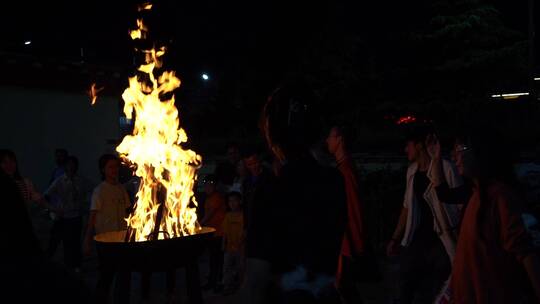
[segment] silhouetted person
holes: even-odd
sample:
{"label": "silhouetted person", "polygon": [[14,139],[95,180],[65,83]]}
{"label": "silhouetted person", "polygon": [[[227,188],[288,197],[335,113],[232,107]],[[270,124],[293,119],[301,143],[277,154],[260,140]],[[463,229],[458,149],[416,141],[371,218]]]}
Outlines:
{"label": "silhouetted person", "polygon": [[243,196],[243,205],[246,236],[246,256],[249,264],[249,258],[258,258],[266,256],[266,249],[257,236],[262,229],[271,224],[270,220],[265,212],[265,208],[264,204],[267,203],[268,194],[264,191],[271,189],[270,185],[274,183],[275,177],[270,170],[263,166],[259,152],[256,149],[247,151],[242,160],[249,174],[246,178],[243,184],[244,195]]}
{"label": "silhouetted person", "polygon": [[90,297],[82,282],[65,270],[49,262],[45,257],[33,230],[31,222],[21,194],[14,180],[3,172],[0,172],[0,196],[2,200],[3,213],[5,217],[0,222],[0,228],[3,233],[3,241],[7,248],[3,252],[2,273],[5,279],[2,284],[2,296],[6,299],[11,299],[19,303],[90,303]]}
{"label": "silhouetted person", "polygon": [[53,171],[49,180],[49,185],[53,183],[56,179],[65,174],[66,165],[67,159],[69,155],[67,150],[65,149],[60,149],[60,148],[55,150],[55,162],[56,166],[53,170]]}
{"label": "silhouetted person", "polygon": [[49,257],[53,256],[59,243],[63,243],[65,264],[77,271],[80,271],[82,259],[81,245],[82,223],[83,208],[87,205],[88,195],[91,190],[90,183],[85,179],[77,174],[78,170],[78,159],[73,156],[68,156],[65,167],[65,174],[56,179],[44,193],[45,197],[55,196],[58,200],[56,205],[57,211],[56,211],[47,252]]}
{"label": "silhouetted person", "polygon": [[232,192],[238,192],[242,194],[243,194],[244,190],[244,183],[246,180],[249,174],[244,162],[241,160],[237,162],[236,169],[236,174],[232,184],[229,188],[227,192],[229,193]]}
{"label": "silhouetted person", "polygon": [[454,143],[451,153],[453,161],[459,174],[464,181],[461,186],[453,188],[449,187],[445,180],[442,162],[441,151],[441,147],[438,138],[433,134],[428,137],[426,144],[428,151],[433,161],[432,166],[433,185],[435,186],[439,199],[446,204],[451,204],[460,205],[461,210],[460,223],[469,200],[472,195],[474,185],[471,169],[472,152],[469,146],[464,141],[463,137],[456,137]]}
{"label": "silhouetted person", "polygon": [[31,211],[31,203],[36,203],[42,207],[57,211],[56,207],[52,206],[43,196],[43,195],[36,190],[32,182],[27,178],[22,176],[19,169],[17,158],[14,152],[10,150],[2,149],[0,152],[0,171],[9,178],[16,184],[22,199],[26,208]]}
{"label": "silhouetted person", "polygon": [[[335,157],[337,163],[337,167],[343,176],[345,184],[344,190],[347,198],[347,224],[342,244],[337,275],[337,286],[342,298],[345,303],[362,303],[361,297],[356,288],[356,284],[359,278],[355,270],[361,272],[367,272],[371,269],[356,269],[361,266],[361,260],[367,257],[366,246],[366,235],[364,218],[365,216],[363,203],[360,199],[357,172],[355,166],[348,150],[348,144],[350,140],[347,127],[339,126],[335,126],[331,128],[326,141],[329,152]],[[364,277],[371,274],[365,273]],[[377,262],[373,259],[372,263]]]}
{"label": "silhouetted person", "polygon": [[[454,303],[538,303],[540,299],[540,262],[537,249],[533,246],[531,236],[523,221],[523,201],[517,192],[518,186],[512,162],[512,156],[515,151],[504,140],[503,136],[492,128],[479,127],[473,130],[466,147],[469,152],[469,158],[465,168],[473,181],[473,192],[466,207],[461,227],[451,279],[450,289]],[[536,298],[527,292],[529,285],[536,294]]]}
{"label": "silhouetted person", "polygon": [[273,199],[273,186],[275,181],[275,177],[271,171],[263,166],[261,159],[260,152],[255,149],[248,149],[243,156],[243,161],[249,173],[243,185],[244,194],[243,207],[244,212],[245,246],[245,266],[244,279],[240,294],[244,303],[262,303],[267,295],[267,288],[269,284],[270,262],[270,248],[272,245],[268,240],[267,234],[272,232],[267,228],[274,225],[274,220],[268,212],[272,204],[280,204]]}
{"label": "silhouetted person", "polygon": [[214,174],[217,182],[217,190],[223,193],[227,193],[230,189],[234,182],[235,178],[237,175],[237,166],[240,159],[240,153],[239,146],[235,143],[230,143],[227,147],[227,151],[226,160],[221,162],[217,164]]}
{"label": "silhouetted person", "polygon": [[339,297],[335,289],[335,276],[346,223],[346,202],[344,194],[343,179],[337,170],[321,167],[310,154],[310,149],[321,135],[317,127],[319,123],[315,110],[316,98],[313,92],[303,84],[291,84],[280,87],[269,98],[264,107],[261,123],[268,146],[279,163],[278,174],[272,197],[272,203],[265,206],[272,219],[269,233],[260,235],[267,238],[270,245],[269,253],[272,270],[276,277],[278,296],[276,302],[289,303],[339,303]]}
{"label": "silhouetted person", "polygon": [[[115,155],[105,154],[100,157],[99,162],[99,169],[102,176],[103,182],[96,187],[92,195],[90,211],[84,244],[84,252],[86,256],[90,255],[93,242],[93,235],[108,232],[126,230],[127,228],[126,218],[128,214],[130,203],[128,194],[123,185],[119,183],[119,176],[120,160]],[[99,276],[96,289],[96,296],[99,303],[107,303],[111,286],[116,273],[113,265],[99,265]],[[122,292],[120,302],[129,302],[129,274],[121,272],[117,276],[117,285],[121,289],[128,292]]]}
{"label": "silhouetted person", "polygon": [[208,175],[204,181],[204,186],[206,197],[204,204],[205,213],[203,218],[200,222],[201,226],[211,227],[217,230],[216,231],[209,245],[210,263],[209,276],[208,281],[203,288],[206,289],[213,289],[217,291],[219,287],[218,284],[222,281],[223,259],[223,223],[227,207],[225,197],[217,189],[217,181],[215,175]]}

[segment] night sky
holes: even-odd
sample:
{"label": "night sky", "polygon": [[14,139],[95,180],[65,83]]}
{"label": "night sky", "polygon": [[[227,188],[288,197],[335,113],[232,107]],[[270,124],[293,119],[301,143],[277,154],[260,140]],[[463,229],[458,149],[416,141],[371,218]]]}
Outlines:
{"label": "night sky", "polygon": [[[284,54],[293,51],[307,38],[318,31],[325,22],[327,11],[324,4],[306,6],[275,2],[221,1],[157,1],[149,20],[150,31],[156,40],[164,41],[170,50],[167,63],[189,78],[191,73],[206,71],[215,77],[228,73],[235,73],[236,67],[247,63],[274,66],[277,61],[286,60]],[[135,2],[109,1],[82,1],[31,3],[12,2],[2,8],[2,26],[5,30],[3,49],[15,52],[31,53],[35,55],[69,59],[78,59],[80,55],[80,47],[84,49],[85,61],[102,65],[127,66],[131,63],[132,45],[127,33],[129,28],[134,26],[136,17]],[[23,41],[32,40],[31,46],[24,46]]]}
{"label": "night sky", "polygon": [[[335,100],[342,101],[328,110],[347,113],[349,105],[345,102],[365,97],[361,92],[366,89],[365,99],[377,103],[409,96],[415,101],[415,94],[432,84],[422,84],[426,77],[416,81],[415,75],[409,77],[409,68],[424,56],[421,49],[399,47],[400,39],[427,26],[437,11],[430,0],[412,2],[404,1],[231,1],[205,0],[201,1],[154,1],[154,7],[147,21],[153,39],[168,46],[168,54],[165,58],[165,67],[176,70],[183,83],[176,97],[183,102],[209,104],[209,109],[195,109],[198,113],[183,113],[196,122],[202,116],[214,124],[209,128],[218,129],[232,120],[245,128],[254,130],[260,108],[266,96],[289,74],[310,73],[337,93]],[[84,64],[113,69],[110,71],[92,72],[76,81],[77,77],[44,74],[35,70],[16,76],[6,76],[26,69],[19,67],[0,77],[1,82],[27,86],[43,85],[43,77],[60,88],[82,92],[92,81],[110,83],[112,71],[118,71],[116,80],[102,93],[118,97],[127,83],[127,77],[133,70],[133,44],[128,35],[128,29],[135,27],[137,1],[61,1],[33,2],[13,1],[2,5],[0,21],[3,34],[0,51],[4,57],[29,55],[42,61],[53,60],[59,63],[81,61],[81,47],[84,52]],[[528,20],[527,1],[485,0],[500,12],[500,19],[506,27],[521,34],[523,39],[527,40]],[[522,73],[512,78],[493,81],[484,86],[498,90],[510,88],[521,89],[527,82]],[[439,80],[450,83],[455,75],[444,74]],[[210,81],[204,82],[201,78],[202,73],[208,73]],[[445,93],[453,94],[457,89],[445,88]],[[344,90],[340,86],[343,81],[348,87]],[[24,41],[32,41],[31,45],[25,45]],[[253,113],[248,119],[244,113]],[[374,107],[367,102],[366,107]]]}
{"label": "night sky", "polygon": [[[152,14],[151,33],[169,46],[170,52],[167,62],[187,78],[199,76],[198,71],[206,71],[214,76],[242,77],[241,67],[255,65],[266,72],[270,69],[279,78],[279,68],[286,69],[290,61],[296,60],[295,52],[309,40],[318,35],[326,26],[340,26],[346,31],[361,31],[370,36],[383,36],[394,27],[414,28],[416,24],[426,22],[416,7],[405,1],[371,1],[365,2],[349,1],[233,1],[203,0],[199,1],[156,1]],[[68,59],[78,59],[83,48],[86,61],[102,65],[127,66],[131,63],[132,45],[126,31],[134,25],[136,14],[135,5],[138,1],[45,1],[35,2],[11,1],[2,5],[0,23],[3,29],[1,50]],[[508,26],[527,33],[527,1],[513,1],[491,0]],[[31,46],[24,46],[23,41],[32,40]]]}

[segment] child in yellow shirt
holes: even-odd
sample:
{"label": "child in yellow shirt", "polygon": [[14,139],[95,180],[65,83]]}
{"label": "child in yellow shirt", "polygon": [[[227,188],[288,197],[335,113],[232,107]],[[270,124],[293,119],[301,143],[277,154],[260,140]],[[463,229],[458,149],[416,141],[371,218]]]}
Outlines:
{"label": "child in yellow shirt", "polygon": [[225,255],[224,260],[223,282],[224,286],[224,293],[232,293],[237,288],[238,288],[241,281],[241,276],[243,261],[244,225],[243,213],[241,208],[242,200],[242,195],[238,192],[230,192],[228,195],[228,205],[230,209],[226,214],[223,223],[223,238]]}

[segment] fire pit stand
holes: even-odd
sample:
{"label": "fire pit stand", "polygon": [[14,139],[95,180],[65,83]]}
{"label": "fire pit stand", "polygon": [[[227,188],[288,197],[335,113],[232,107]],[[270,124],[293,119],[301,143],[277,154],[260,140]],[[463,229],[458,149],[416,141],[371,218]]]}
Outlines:
{"label": "fire pit stand", "polygon": [[185,268],[186,272],[186,280],[188,300],[190,304],[199,304],[203,303],[199,277],[198,258],[203,252],[216,229],[204,227],[197,233],[192,235],[168,239],[137,242],[125,242],[126,231],[116,231],[99,234],[95,236],[100,266],[119,272],[125,271],[130,272],[134,271],[143,273],[156,272],[165,272],[180,268]]}

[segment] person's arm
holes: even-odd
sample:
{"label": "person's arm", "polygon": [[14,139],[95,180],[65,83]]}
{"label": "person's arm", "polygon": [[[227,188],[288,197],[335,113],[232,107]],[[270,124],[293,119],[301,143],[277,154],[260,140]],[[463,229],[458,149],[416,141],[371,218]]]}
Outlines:
{"label": "person's arm", "polygon": [[434,187],[437,187],[444,183],[445,183],[445,178],[443,170],[442,159],[438,158],[433,158],[432,161],[431,173],[431,177],[430,181],[431,181]]}
{"label": "person's arm", "polygon": [[404,234],[407,218],[408,213],[408,209],[404,207],[403,207],[399,218],[398,223],[392,236],[392,240],[398,241],[399,242],[403,236]]}
{"label": "person's arm", "polygon": [[95,226],[96,222],[97,210],[91,210],[88,220],[85,236],[84,245],[83,251],[86,256],[90,255],[91,252],[92,238],[94,234]]}
{"label": "person's arm", "polygon": [[98,213],[101,208],[102,202],[100,198],[100,193],[99,188],[96,188],[92,194],[90,212],[88,220],[87,225],[84,241],[83,251],[86,256],[90,255],[92,247],[92,240],[95,233],[95,228],[97,220]]}
{"label": "person's arm", "polygon": [[130,196],[124,186],[123,188],[125,205],[125,210],[126,216],[130,216],[134,209],[134,205],[130,200]]}
{"label": "person's arm", "polygon": [[405,207],[403,207],[396,227],[393,234],[391,239],[387,247],[387,255],[389,256],[393,256],[397,255],[399,246],[400,246],[400,242],[403,237],[405,229],[408,213],[408,209]]}
{"label": "person's arm", "polygon": [[50,204],[50,197],[47,195],[45,195],[36,200],[36,203],[42,207],[50,210],[56,213],[57,213],[61,210],[60,209],[55,207]]}
{"label": "person's arm", "polygon": [[61,208],[56,207],[50,204],[46,197],[41,197],[36,203],[46,209],[48,209],[53,212],[60,216],[63,216],[63,209]]}
{"label": "person's arm", "polygon": [[[60,208],[55,207],[50,204],[52,194],[53,195],[58,195],[59,184],[59,180],[57,179],[55,180],[54,180],[50,187],[46,190],[43,196],[35,197],[37,198],[36,203],[44,208],[48,209],[53,212],[61,216],[62,216],[63,210]],[[31,191],[33,192],[36,190],[33,190],[33,185]]]}
{"label": "person's arm", "polygon": [[46,209],[52,212],[61,217],[64,215],[64,211],[62,208],[51,205],[51,195],[58,195],[59,182],[57,178],[52,184],[45,192],[43,195],[39,195],[34,189],[31,183],[30,184],[31,186],[29,190],[33,199],[41,208]]}
{"label": "person's arm", "polygon": [[463,205],[467,203],[472,194],[472,189],[463,183],[462,177],[458,173],[454,165],[448,165],[445,169],[441,155],[440,145],[436,137],[433,135],[428,137],[426,144],[429,153],[432,159],[429,175],[430,180],[435,188],[439,201],[446,204]]}

